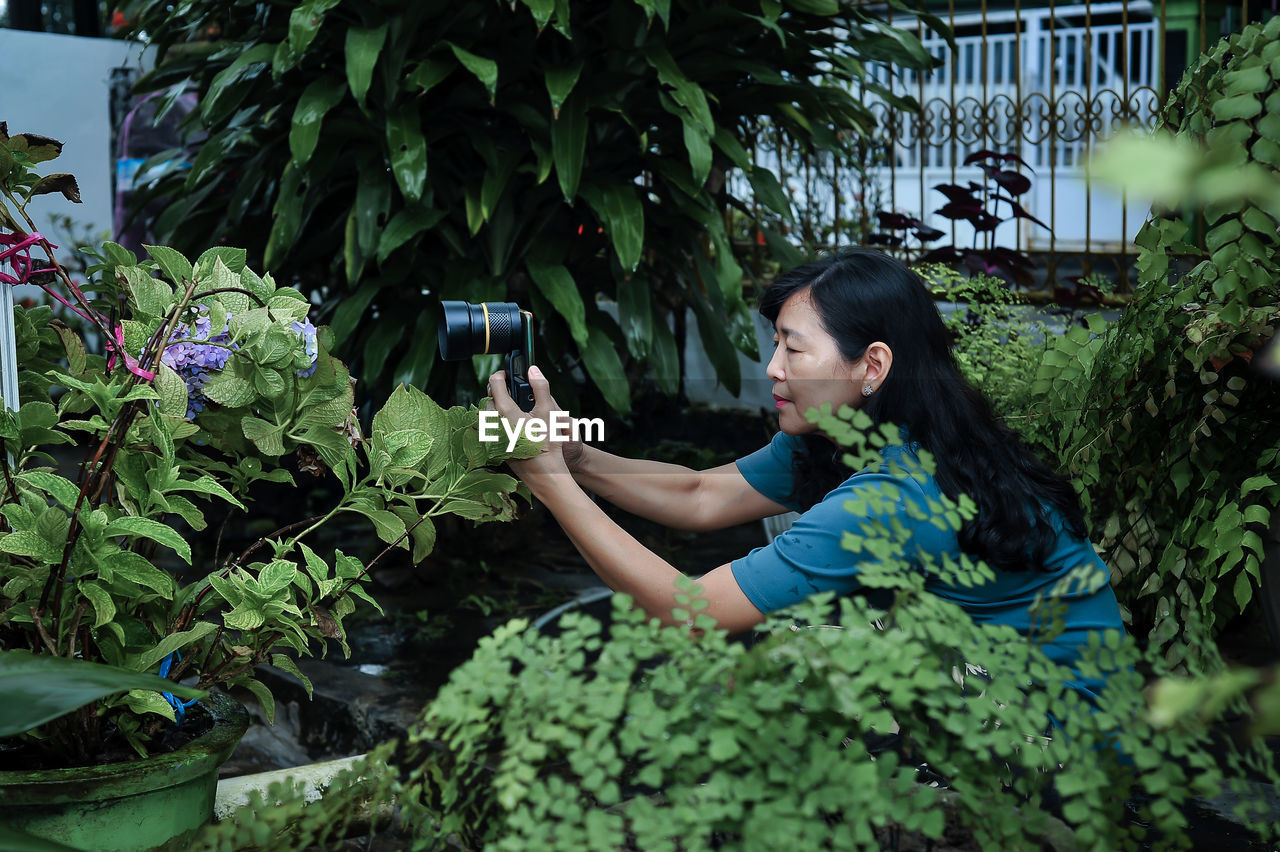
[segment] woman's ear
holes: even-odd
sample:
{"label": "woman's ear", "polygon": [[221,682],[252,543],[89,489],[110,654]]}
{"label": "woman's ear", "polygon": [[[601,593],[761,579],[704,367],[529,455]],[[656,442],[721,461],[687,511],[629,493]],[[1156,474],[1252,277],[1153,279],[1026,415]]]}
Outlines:
{"label": "woman's ear", "polygon": [[861,359],[864,364],[863,381],[875,390],[883,383],[892,365],[893,354],[888,345],[879,340],[868,345]]}

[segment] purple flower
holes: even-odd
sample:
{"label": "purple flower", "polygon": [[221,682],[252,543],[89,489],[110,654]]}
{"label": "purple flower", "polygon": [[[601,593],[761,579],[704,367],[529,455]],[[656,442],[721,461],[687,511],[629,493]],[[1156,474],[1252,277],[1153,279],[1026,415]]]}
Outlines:
{"label": "purple flower", "polygon": [[162,362],[180,375],[188,387],[188,403],[187,420],[205,409],[208,399],[201,391],[211,371],[221,371],[238,345],[230,341],[229,326],[226,322],[220,331],[214,334],[208,307],[201,305],[190,308],[190,321],[176,326],[161,357]]}
{"label": "purple flower", "polygon": [[299,378],[307,378],[314,374],[317,364],[318,350],[315,326],[307,319],[300,321],[293,321],[291,325],[293,331],[299,334],[300,338],[304,343],[305,352],[310,357],[310,367],[296,371]]}

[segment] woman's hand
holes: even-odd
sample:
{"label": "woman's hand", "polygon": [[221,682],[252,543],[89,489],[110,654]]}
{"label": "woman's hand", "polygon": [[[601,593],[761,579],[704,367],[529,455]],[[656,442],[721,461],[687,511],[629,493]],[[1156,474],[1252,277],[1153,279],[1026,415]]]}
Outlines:
{"label": "woman's hand", "polygon": [[[534,409],[528,412],[521,410],[507,391],[505,371],[498,371],[490,377],[488,386],[493,408],[510,424],[536,419],[547,425],[545,432],[550,433],[551,413],[560,410],[550,393],[549,384],[538,367],[532,365],[528,371],[528,379],[534,395]],[[536,480],[546,475],[570,473],[583,453],[581,441],[562,441],[549,439],[542,441],[540,454],[527,459],[508,459],[508,465],[517,476],[532,487]]]}

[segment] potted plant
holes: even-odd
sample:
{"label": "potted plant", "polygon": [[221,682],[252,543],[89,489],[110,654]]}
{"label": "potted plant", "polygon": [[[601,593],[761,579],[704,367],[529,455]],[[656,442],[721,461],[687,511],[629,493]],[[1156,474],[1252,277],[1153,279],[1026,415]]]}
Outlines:
{"label": "potted plant", "polygon": [[[378,607],[365,590],[370,570],[391,550],[402,546],[420,561],[435,545],[433,517],[449,512],[479,521],[511,518],[517,482],[487,468],[507,456],[504,444],[480,442],[475,409],[443,408],[414,388],[398,387],[362,433],[354,408],[353,380],[343,363],[331,356],[327,329],[314,327],[304,295],[248,268],[244,250],[216,246],[192,261],[170,248],[148,247],[145,261],[112,242],[102,245],[83,285],[72,280],[25,211],[31,197],[52,191],[79,200],[74,177],[36,174],[35,165],[58,157],[61,143],[31,134],[13,134],[0,122],[0,272],[5,283],[38,283],[60,306],[17,307],[12,314],[16,352],[17,374],[1,382],[6,406],[0,413],[0,676],[7,689],[0,719],[1,750],[0,823],[101,848],[150,848],[162,842],[96,826],[89,841],[43,823],[50,809],[32,798],[41,786],[24,770],[95,765],[166,750],[185,728],[194,733],[216,721],[177,684],[180,680],[200,692],[241,686],[257,696],[270,719],[274,700],[254,672],[264,663],[286,669],[309,685],[293,660],[335,641],[349,654],[342,622],[360,606]],[[249,512],[250,486],[262,480],[293,482],[284,460],[295,454],[300,470],[332,474],[339,484],[334,500],[315,517],[274,531],[217,564],[192,565],[191,532],[205,529],[211,507]],[[386,547],[367,563],[339,549],[327,554],[314,537],[323,524],[350,513],[363,516]],[[69,682],[82,688],[49,719],[47,699]]]}

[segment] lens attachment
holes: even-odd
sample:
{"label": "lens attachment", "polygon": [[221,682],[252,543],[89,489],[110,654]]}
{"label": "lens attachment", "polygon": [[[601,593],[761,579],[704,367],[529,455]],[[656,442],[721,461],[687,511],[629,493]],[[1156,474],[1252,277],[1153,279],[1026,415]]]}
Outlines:
{"label": "lens attachment", "polygon": [[527,380],[527,367],[532,361],[532,314],[519,308],[518,304],[509,302],[470,303],[465,301],[442,301],[438,327],[438,344],[441,357],[445,360],[463,360],[475,355],[497,353],[506,355],[505,369],[509,393],[522,410],[529,411],[533,406],[532,390]]}

